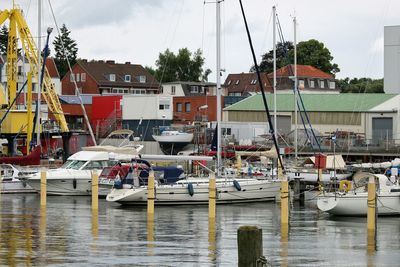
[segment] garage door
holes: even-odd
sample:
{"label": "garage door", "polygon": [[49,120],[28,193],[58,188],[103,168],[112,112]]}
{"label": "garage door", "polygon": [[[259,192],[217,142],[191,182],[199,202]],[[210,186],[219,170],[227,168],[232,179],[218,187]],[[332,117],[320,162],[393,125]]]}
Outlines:
{"label": "garage door", "polygon": [[392,139],[393,135],[393,119],[391,118],[372,118],[372,142],[377,145],[381,144],[387,139]]}

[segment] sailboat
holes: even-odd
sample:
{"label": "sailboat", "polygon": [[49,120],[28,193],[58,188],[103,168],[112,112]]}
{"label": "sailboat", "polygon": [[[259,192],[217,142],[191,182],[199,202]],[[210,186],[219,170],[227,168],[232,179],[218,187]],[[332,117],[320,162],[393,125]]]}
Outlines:
{"label": "sailboat", "polygon": [[[216,182],[217,204],[226,203],[254,202],[270,200],[275,200],[279,193],[280,189],[280,182],[276,180],[258,179],[253,178],[229,177],[221,172],[221,123],[221,82],[220,73],[221,69],[220,64],[220,1],[216,1],[217,27],[217,70],[216,74],[217,78],[217,143]],[[155,205],[188,204],[208,204],[209,182],[208,177],[198,177],[194,176],[179,180],[172,183],[162,183],[160,179],[156,179],[155,188]],[[147,184],[141,185],[135,185],[132,178],[132,183],[126,184],[121,188],[113,188],[106,198],[107,201],[123,204],[147,204]],[[202,166],[207,170],[207,166]]]}

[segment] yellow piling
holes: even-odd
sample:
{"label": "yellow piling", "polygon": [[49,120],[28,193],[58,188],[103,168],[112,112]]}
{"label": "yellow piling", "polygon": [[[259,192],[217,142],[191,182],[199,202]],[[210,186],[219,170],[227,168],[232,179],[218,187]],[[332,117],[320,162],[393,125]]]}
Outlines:
{"label": "yellow piling", "polygon": [[282,225],[290,223],[289,222],[289,183],[287,179],[283,174],[282,170],[282,166],[280,165],[280,161],[278,161],[278,177],[281,181],[281,223]]}
{"label": "yellow piling", "polygon": [[42,206],[46,206],[47,188],[47,172],[45,168],[42,168],[41,171],[41,180],[40,201],[40,205]]}
{"label": "yellow piling", "polygon": [[241,169],[242,165],[241,156],[239,155],[237,155],[236,160],[236,164],[237,174],[240,174],[241,173]]}
{"label": "yellow piling", "polygon": [[214,173],[210,175],[209,182],[209,203],[208,207],[209,213],[209,220],[216,217],[216,182],[215,175]]}
{"label": "yellow piling", "polygon": [[318,182],[319,186],[318,187],[319,191],[323,191],[323,186],[322,182],[323,170],[322,168],[318,168]]}
{"label": "yellow piling", "polygon": [[148,189],[147,187],[148,193],[147,210],[147,214],[154,214],[154,210],[155,192],[155,186],[154,175],[154,171],[150,171],[148,179]]}
{"label": "yellow piling", "polygon": [[151,256],[153,255],[154,241],[154,213],[148,213],[147,216],[147,246],[149,250],[148,251],[148,255]]}
{"label": "yellow piling", "polygon": [[98,210],[98,185],[99,187],[98,179],[98,175],[97,171],[93,170],[91,174],[92,180],[92,210]]}
{"label": "yellow piling", "polygon": [[376,196],[376,191],[375,178],[376,177],[373,176],[369,177],[368,188],[368,198],[367,203],[368,207],[367,216],[367,229],[370,231],[376,231],[376,205],[377,201]]}

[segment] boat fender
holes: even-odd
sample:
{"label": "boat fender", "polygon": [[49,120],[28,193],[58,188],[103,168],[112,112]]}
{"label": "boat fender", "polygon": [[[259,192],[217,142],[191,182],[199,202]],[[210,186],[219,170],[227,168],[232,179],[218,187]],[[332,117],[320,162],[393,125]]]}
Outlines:
{"label": "boat fender", "polygon": [[234,187],[239,191],[241,191],[241,187],[238,181],[236,180],[234,180],[233,183]]}
{"label": "boat fender", "polygon": [[193,196],[194,194],[194,190],[193,185],[194,184],[190,183],[188,185],[188,191],[190,196]]}
{"label": "boat fender", "polygon": [[77,187],[77,181],[74,177],[73,182],[73,189],[76,189]]}
{"label": "boat fender", "polygon": [[351,188],[352,185],[350,181],[348,180],[342,180],[341,182],[340,180],[339,186],[339,190],[341,191],[348,192]]}
{"label": "boat fender", "polygon": [[113,187],[116,189],[122,189],[123,187],[122,181],[120,180],[115,180],[114,183]]}

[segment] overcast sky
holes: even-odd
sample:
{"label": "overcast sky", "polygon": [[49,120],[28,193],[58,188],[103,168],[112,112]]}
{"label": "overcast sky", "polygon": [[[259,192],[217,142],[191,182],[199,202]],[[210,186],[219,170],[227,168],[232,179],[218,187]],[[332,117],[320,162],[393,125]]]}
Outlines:
{"label": "overcast sky", "polygon": [[[168,48],[176,53],[179,48],[187,47],[192,51],[201,48],[206,59],[206,66],[214,72],[208,78],[215,81],[215,3],[204,4],[202,0],[51,0],[58,25],[65,23],[71,31],[71,36],[78,44],[78,58],[113,60],[122,63],[128,61],[146,66],[154,66],[159,53]],[[337,0],[333,1],[321,0],[283,0],[279,1],[259,0],[243,0],[244,6],[258,59],[264,53],[272,49],[272,6],[276,5],[285,40],[293,41],[293,15],[297,17],[298,24],[297,41],[304,41],[314,38],[324,43],[334,57],[333,62],[338,64],[341,70],[336,76],[340,78],[349,77],[364,77],[383,78],[383,30],[385,25],[400,25],[400,0]],[[222,38],[222,66],[226,71],[223,78],[229,73],[247,72],[253,64],[238,0],[226,0],[221,4]],[[37,36],[37,0],[14,0],[24,11],[33,36]],[[55,26],[51,13],[48,0],[43,0],[43,33],[48,26]],[[0,4],[1,10],[11,8],[12,0],[3,0]]]}

